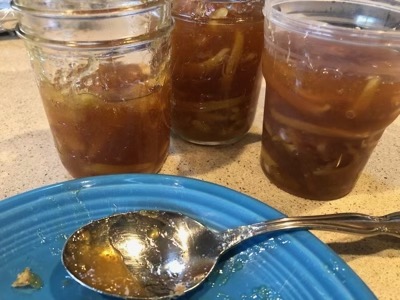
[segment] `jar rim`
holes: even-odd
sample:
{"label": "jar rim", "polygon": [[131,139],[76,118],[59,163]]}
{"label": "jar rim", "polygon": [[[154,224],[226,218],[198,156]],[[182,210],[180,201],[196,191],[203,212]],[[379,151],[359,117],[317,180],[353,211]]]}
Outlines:
{"label": "jar rim", "polygon": [[97,4],[98,5],[91,4],[86,1],[76,1],[74,5],[67,6],[67,5],[60,4],[60,1],[53,1],[57,4],[51,5],[47,5],[50,3],[41,1],[42,5],[36,4],[31,0],[12,0],[10,3],[11,8],[18,13],[29,14],[34,16],[58,18],[77,18],[103,16],[106,14],[110,16],[115,15],[130,14],[137,12],[146,11],[158,6],[163,5],[171,0],[150,0],[144,1],[140,0],[130,1],[103,1],[103,5]]}
{"label": "jar rim", "polygon": [[[341,0],[337,1],[325,0],[271,0],[266,2],[263,11],[265,18],[268,22],[291,32],[302,33],[320,38],[331,40],[336,39],[340,35],[340,42],[344,42],[362,44],[380,44],[384,43],[390,46],[400,47],[400,7],[393,5],[388,1],[382,0]],[[351,24],[335,24],[318,20],[316,15],[311,14],[307,15],[300,10],[305,7],[305,3],[309,3],[309,7],[315,7],[318,3],[332,7],[336,5],[350,5],[373,8],[379,10],[383,13],[387,12],[388,17],[390,13],[395,14],[396,21],[395,27],[391,28],[372,24],[369,28],[357,27],[355,22],[354,27],[348,26]],[[364,16],[354,16],[355,21],[366,22],[369,17],[372,22],[375,17],[370,15]],[[296,11],[296,3],[299,4],[299,10]]]}
{"label": "jar rim", "polygon": [[42,46],[55,49],[65,49],[69,51],[73,49],[79,50],[94,51],[123,48],[139,48],[148,44],[155,40],[169,35],[173,28],[173,20],[169,25],[161,28],[158,30],[137,36],[112,40],[98,41],[63,41],[46,39],[23,31],[19,25],[17,25],[15,32],[22,40],[31,42],[35,44],[39,44]]}

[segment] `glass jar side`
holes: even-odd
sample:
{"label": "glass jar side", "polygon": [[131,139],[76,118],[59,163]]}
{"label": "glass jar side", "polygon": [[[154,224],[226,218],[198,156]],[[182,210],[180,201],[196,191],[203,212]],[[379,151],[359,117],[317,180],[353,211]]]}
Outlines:
{"label": "glass jar side", "polygon": [[183,2],[177,1],[173,6],[173,16],[175,20],[175,26],[172,36],[172,84],[173,88],[172,109],[173,131],[185,140],[199,144],[213,145],[234,143],[246,134],[250,128],[254,119],[261,82],[260,64],[263,41],[263,18],[259,1],[247,1],[239,4],[233,1],[223,2],[203,1]]}
{"label": "glass jar side", "polygon": [[[313,13],[312,20],[305,14],[301,17],[303,24],[312,24],[313,27],[292,26],[292,18],[288,17],[288,24],[284,23],[284,13],[279,20],[266,18],[265,27],[265,47],[263,55],[263,72],[266,83],[262,144],[261,164],[268,178],[279,187],[291,193],[305,198],[325,200],[336,199],[342,197],[351,191],[384,131],[400,113],[400,104],[397,92],[400,88],[400,52],[396,42],[388,44],[384,33],[378,43],[374,29],[357,29],[359,38],[351,40],[347,39],[353,31],[343,24],[330,25],[331,36],[327,36],[315,26],[317,15]],[[333,4],[329,1],[329,5],[337,5],[336,11],[344,10],[340,3]],[[327,17],[324,13],[322,19],[326,21]],[[371,43],[366,42],[370,36]]]}
{"label": "glass jar side", "polygon": [[79,177],[103,174],[135,172],[153,173],[158,172],[167,156],[169,148],[170,120],[170,83],[169,66],[170,46],[169,31],[152,40],[125,46],[103,49],[52,48],[27,39],[26,43],[54,140],[62,162],[68,171],[75,177]]}
{"label": "glass jar side", "polygon": [[[14,10],[18,13],[19,23],[19,31],[33,40],[34,39],[43,44],[74,46],[101,47],[109,45],[121,45],[134,42],[143,39],[150,39],[154,33],[171,27],[171,13],[169,1],[154,1],[144,2],[139,5],[133,3],[129,6],[125,6],[114,8],[110,8],[102,2],[104,5],[95,9],[82,10],[80,3],[73,9],[66,9],[62,10],[63,6],[57,10],[44,7],[35,8],[36,1],[19,6],[17,1],[13,5]],[[63,5],[67,5],[65,1],[56,1]],[[117,3],[126,3],[126,1],[114,1]]]}

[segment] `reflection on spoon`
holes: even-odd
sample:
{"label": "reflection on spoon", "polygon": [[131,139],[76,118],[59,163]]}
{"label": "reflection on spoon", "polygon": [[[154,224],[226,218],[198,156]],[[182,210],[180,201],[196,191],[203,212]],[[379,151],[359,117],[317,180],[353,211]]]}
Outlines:
{"label": "reflection on spoon", "polygon": [[220,255],[244,240],[263,233],[298,228],[349,232],[368,235],[386,234],[400,237],[400,212],[381,217],[374,217],[366,215],[349,213],[328,215],[285,218],[244,226],[218,233],[189,217],[177,212],[144,210],[115,215],[92,222],[77,230],[66,242],[62,258],[64,266],[75,280],[87,287],[101,293],[127,299],[168,299],[182,295],[198,286],[212,271]]}

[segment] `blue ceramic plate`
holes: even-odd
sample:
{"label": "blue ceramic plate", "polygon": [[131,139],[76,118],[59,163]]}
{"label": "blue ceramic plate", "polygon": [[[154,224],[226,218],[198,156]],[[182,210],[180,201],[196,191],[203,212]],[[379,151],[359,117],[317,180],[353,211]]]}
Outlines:
{"label": "blue ceramic plate", "polygon": [[[80,226],[92,220],[112,214],[141,209],[163,209],[183,212],[216,229],[220,230],[283,216],[279,212],[256,200],[245,195],[217,185],[197,180],[180,177],[163,175],[117,175],[96,177],[74,180],[37,189],[5,200],[0,202],[0,300],[37,299],[77,300],[110,299],[110,297],[102,296],[80,286],[69,277],[61,264],[60,255],[66,238]],[[260,236],[242,244],[222,257],[216,269],[206,283],[182,299],[232,300],[283,299],[376,299],[370,290],[350,268],[330,249],[306,230],[281,234],[271,234]],[[11,284],[25,267],[29,267],[42,278],[44,285],[42,289],[38,290],[12,288]]]}

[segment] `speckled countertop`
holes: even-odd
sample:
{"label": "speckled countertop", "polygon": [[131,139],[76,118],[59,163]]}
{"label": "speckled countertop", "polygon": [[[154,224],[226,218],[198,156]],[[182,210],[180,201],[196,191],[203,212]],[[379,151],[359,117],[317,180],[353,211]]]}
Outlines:
{"label": "speckled countertop", "polygon": [[[310,215],[343,212],[358,212],[376,215],[383,215],[400,209],[400,118],[387,129],[356,186],[352,193],[342,199],[334,201],[312,201],[298,198],[281,191],[271,184],[264,175],[259,164],[259,160],[262,118],[262,101],[260,101],[254,126],[246,137],[235,145],[220,147],[209,147],[193,146],[172,136],[171,153],[160,173],[173,174],[197,178],[213,182],[247,194],[262,201],[288,215]],[[27,54],[20,40],[0,40],[0,200],[41,186],[71,179],[59,161],[31,70]],[[379,299],[399,299],[400,273],[400,240],[388,237],[374,237],[364,238],[357,236],[324,232],[313,232],[341,256],[366,283]]]}

